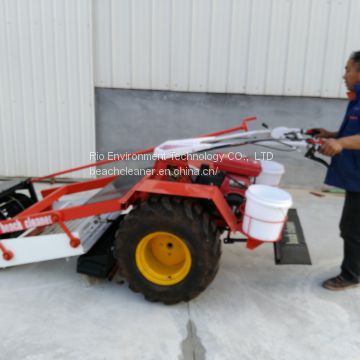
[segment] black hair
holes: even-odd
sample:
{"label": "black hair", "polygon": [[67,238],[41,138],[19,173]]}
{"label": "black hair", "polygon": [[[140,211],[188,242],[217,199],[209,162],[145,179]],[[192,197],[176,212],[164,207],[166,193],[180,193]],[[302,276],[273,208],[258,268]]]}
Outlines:
{"label": "black hair", "polygon": [[360,72],[360,51],[357,51],[353,52],[350,56],[350,60],[352,60],[355,64],[358,72],[359,70]]}

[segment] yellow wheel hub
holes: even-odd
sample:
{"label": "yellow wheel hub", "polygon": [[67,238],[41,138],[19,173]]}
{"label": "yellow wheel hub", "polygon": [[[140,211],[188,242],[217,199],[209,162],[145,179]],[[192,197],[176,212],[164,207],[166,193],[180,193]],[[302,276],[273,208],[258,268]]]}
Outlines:
{"label": "yellow wheel hub", "polygon": [[173,285],[182,281],[189,273],[191,266],[191,254],[185,242],[175,235],[167,232],[153,232],[141,239],[136,249],[136,264],[142,275],[148,280],[157,285]]}

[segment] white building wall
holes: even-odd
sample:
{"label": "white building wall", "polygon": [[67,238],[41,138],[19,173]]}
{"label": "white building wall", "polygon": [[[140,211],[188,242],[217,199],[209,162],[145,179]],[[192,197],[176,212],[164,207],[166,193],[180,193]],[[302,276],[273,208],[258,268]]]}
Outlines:
{"label": "white building wall", "polygon": [[345,90],[342,81],[343,66],[350,52],[360,49],[360,0],[93,0],[94,18],[94,43],[95,85],[101,87],[232,93],[332,97],[344,97]]}
{"label": "white building wall", "polygon": [[[92,52],[92,4],[90,0],[0,0],[0,151],[1,155],[0,168],[0,176],[34,176],[41,175],[89,162],[89,153],[95,149],[94,92]],[[77,176],[88,176],[88,171],[74,174]]]}
{"label": "white building wall", "polygon": [[[0,176],[36,176],[89,162],[89,153],[95,149],[94,86],[121,88],[249,94],[343,97],[345,92],[341,77],[345,60],[351,51],[360,48],[360,0],[0,0]],[[88,170],[74,175],[88,176]]]}

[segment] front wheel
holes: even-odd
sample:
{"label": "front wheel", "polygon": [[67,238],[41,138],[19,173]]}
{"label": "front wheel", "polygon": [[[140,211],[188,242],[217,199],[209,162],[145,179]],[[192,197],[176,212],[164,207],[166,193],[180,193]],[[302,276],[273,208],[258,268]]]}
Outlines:
{"label": "front wheel", "polygon": [[195,200],[186,200],[178,198],[162,197],[152,197],[125,217],[116,235],[115,246],[115,253],[122,276],[126,278],[132,291],[143,293],[146,299],[150,301],[161,301],[167,304],[172,304],[182,301],[189,301],[201,293],[211,283],[217,272],[221,253],[219,235],[216,227],[203,207]]}

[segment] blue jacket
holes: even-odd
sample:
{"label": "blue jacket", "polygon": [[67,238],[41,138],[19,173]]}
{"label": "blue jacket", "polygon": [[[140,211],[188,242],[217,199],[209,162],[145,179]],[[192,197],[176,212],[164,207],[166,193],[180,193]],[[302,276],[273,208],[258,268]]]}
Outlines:
{"label": "blue jacket", "polygon": [[[344,149],[341,153],[333,157],[325,179],[326,184],[338,187],[353,192],[360,192],[360,150],[350,150]],[[338,132],[337,138],[355,135],[360,135],[360,84],[354,86],[355,93],[348,105],[346,113],[343,121]]]}

